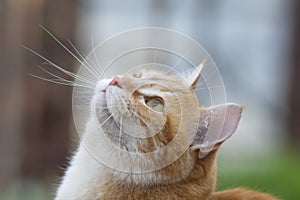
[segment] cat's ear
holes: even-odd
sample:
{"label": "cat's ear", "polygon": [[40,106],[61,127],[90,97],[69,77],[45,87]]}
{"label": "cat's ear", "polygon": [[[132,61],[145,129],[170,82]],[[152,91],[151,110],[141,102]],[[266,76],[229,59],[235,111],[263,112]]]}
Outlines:
{"label": "cat's ear", "polygon": [[198,80],[199,82],[201,72],[203,68],[205,63],[206,63],[207,57],[205,57],[202,61],[199,66],[191,70],[186,73],[186,79],[188,82],[190,89],[194,90],[196,87]]}
{"label": "cat's ear", "polygon": [[199,149],[199,157],[201,158],[207,155],[211,151],[217,148],[226,140],[233,135],[237,128],[241,117],[242,109],[243,108],[236,104],[225,104],[223,105],[219,105],[206,108],[200,108],[200,119],[197,133],[193,140],[193,141],[190,147],[191,151]]}

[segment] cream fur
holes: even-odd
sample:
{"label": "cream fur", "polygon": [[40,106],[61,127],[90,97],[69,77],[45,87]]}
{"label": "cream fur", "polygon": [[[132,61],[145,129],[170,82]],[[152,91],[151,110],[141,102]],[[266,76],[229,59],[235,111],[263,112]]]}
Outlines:
{"label": "cream fur", "polygon": [[[193,92],[196,83],[199,78],[200,69],[193,73],[190,78],[183,79],[175,75],[166,75],[159,71],[145,69],[135,74],[124,74],[119,76],[113,84],[109,85],[112,79],[101,80],[96,87],[94,97],[91,102],[91,116],[81,140],[80,145],[73,158],[58,189],[55,200],[88,200],[111,199],[214,199],[213,193],[216,180],[215,154],[218,146],[232,135],[236,129],[241,113],[241,108],[235,104],[225,105],[226,112],[231,113],[224,119],[225,123],[219,137],[209,142],[216,147],[209,149],[198,134],[205,134],[210,124],[220,124],[221,119],[213,115],[203,115],[204,109],[199,107],[197,99]],[[163,112],[154,111],[145,104],[145,98],[159,97],[164,100],[164,108]],[[207,156],[202,158],[198,159],[202,148],[206,150]],[[215,109],[204,113],[218,113],[224,111]],[[216,197],[221,199],[218,193]],[[259,196],[259,192],[254,194]],[[168,163],[166,160],[173,161]]]}

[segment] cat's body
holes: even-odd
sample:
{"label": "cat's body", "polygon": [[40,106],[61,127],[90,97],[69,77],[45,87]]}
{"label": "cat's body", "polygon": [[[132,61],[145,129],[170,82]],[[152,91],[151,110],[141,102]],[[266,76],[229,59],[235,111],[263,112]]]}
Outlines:
{"label": "cat's body", "polygon": [[[77,150],[58,190],[56,200],[77,200],[150,199],[174,200],[180,199],[219,200],[227,199],[232,200],[247,199],[270,200],[277,199],[269,195],[243,189],[237,189],[220,192],[215,192],[216,178],[216,156],[219,146],[236,131],[242,110],[237,104],[228,104],[207,109],[199,107],[193,92],[201,71],[197,69],[187,77],[186,82],[177,76],[166,76],[160,72],[147,70],[132,74],[124,74],[113,79],[100,81],[95,93],[92,103],[92,116],[86,127],[86,131]],[[217,135],[206,140],[206,134]],[[168,146],[174,140],[174,146]],[[165,146],[168,150],[162,150]]]}
{"label": "cat's body", "polygon": [[[194,168],[186,178],[174,184],[152,185],[146,185],[134,183],[130,183],[126,181],[120,181],[115,173],[98,162],[88,154],[81,156],[91,160],[91,162],[85,164],[73,162],[72,166],[69,170],[65,178],[66,182],[61,186],[58,195],[57,200],[65,200],[70,199],[79,200],[103,200],[130,199],[134,199],[138,200],[142,199],[147,200],[181,200],[179,199],[191,200],[195,199],[200,200],[274,200],[277,199],[268,194],[260,193],[241,188],[223,191],[221,192],[215,192],[216,178],[216,158],[217,151],[213,151],[203,159],[199,159]],[[82,158],[76,157],[78,159]]]}

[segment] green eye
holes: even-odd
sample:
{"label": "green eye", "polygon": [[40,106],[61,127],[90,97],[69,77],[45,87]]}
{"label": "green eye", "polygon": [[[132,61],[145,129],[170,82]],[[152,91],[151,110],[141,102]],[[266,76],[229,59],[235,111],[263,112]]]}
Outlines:
{"label": "green eye", "polygon": [[149,98],[145,100],[146,105],[150,108],[156,111],[161,112],[163,111],[164,107],[164,105],[161,99],[159,98]]}

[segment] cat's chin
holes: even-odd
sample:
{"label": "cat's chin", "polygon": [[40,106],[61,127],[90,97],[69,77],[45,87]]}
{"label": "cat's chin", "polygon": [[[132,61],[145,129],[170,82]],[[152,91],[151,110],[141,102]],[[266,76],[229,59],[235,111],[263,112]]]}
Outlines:
{"label": "cat's chin", "polygon": [[95,93],[102,92],[100,91],[105,91],[109,84],[112,80],[112,78],[110,79],[103,79],[99,81],[98,82],[96,86]]}
{"label": "cat's chin", "polygon": [[106,93],[105,91],[98,91],[96,95],[94,95],[94,97],[91,103],[91,112],[93,121],[99,125],[105,121],[105,120],[111,116],[111,113],[107,106],[107,102]]}

